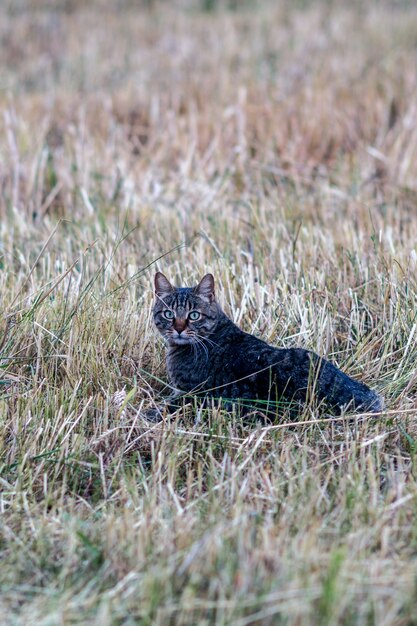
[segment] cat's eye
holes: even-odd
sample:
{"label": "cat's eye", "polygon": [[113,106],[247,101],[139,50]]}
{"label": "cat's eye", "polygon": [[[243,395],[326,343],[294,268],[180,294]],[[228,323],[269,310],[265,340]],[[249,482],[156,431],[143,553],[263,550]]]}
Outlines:
{"label": "cat's eye", "polygon": [[200,313],[197,311],[191,311],[188,316],[190,320],[195,321],[199,319],[200,317]]}
{"label": "cat's eye", "polygon": [[165,310],[163,311],[163,315],[166,319],[170,320],[174,319],[175,315],[173,311],[171,310]]}

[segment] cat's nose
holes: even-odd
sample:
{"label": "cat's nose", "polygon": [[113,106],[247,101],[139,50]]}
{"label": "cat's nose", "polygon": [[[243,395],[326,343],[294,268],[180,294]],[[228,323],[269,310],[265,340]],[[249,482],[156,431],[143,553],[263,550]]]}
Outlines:
{"label": "cat's nose", "polygon": [[177,332],[179,336],[180,334],[181,336],[182,330],[183,332],[186,326],[186,320],[178,319],[176,319],[174,324],[174,328]]}

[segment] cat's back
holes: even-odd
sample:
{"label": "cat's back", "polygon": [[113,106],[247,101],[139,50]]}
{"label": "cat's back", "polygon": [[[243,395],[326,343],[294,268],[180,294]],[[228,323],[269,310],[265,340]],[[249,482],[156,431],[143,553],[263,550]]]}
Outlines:
{"label": "cat's back", "polygon": [[301,348],[279,348],[270,344],[254,335],[243,331],[234,325],[228,327],[221,337],[220,349],[217,354],[217,360],[220,366],[227,360],[229,366],[232,365],[234,370],[242,370],[242,373],[253,372],[263,368],[267,368],[273,366],[279,366],[284,369],[293,369],[308,368],[310,364],[309,351]]}

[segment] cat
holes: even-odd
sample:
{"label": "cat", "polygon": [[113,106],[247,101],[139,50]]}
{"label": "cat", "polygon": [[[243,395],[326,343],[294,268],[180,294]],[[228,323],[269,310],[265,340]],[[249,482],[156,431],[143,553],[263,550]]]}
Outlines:
{"label": "cat", "polygon": [[174,287],[160,271],[155,274],[155,302],[153,310],[154,323],[168,345],[167,358],[167,369],[170,381],[179,394],[193,394],[208,397],[222,398],[228,402],[239,402],[244,406],[268,408],[276,406],[281,401],[299,404],[312,399],[338,413],[346,409],[365,412],[381,412],[384,406],[383,399],[366,385],[351,378],[331,363],[313,352],[302,348],[276,348],[256,337],[243,331],[225,314],[216,300],[213,274],[206,274],[195,288]]}

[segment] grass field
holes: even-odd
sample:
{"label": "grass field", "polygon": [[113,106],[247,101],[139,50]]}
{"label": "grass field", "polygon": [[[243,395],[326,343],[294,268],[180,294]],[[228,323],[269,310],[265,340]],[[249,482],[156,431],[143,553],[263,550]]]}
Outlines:
{"label": "grass field", "polygon": [[[417,7],[411,2],[157,2],[16,0],[3,3],[0,30],[0,619],[6,625],[293,626],[405,626],[417,624],[417,289]],[[167,393],[163,346],[152,325],[153,275],[159,268],[176,284],[194,284],[206,271],[215,274],[218,297],[228,314],[243,328],[278,346],[301,346],[315,350],[386,397],[387,413],[326,419],[308,406],[295,422],[285,414],[271,426],[241,424],[236,416],[213,406],[197,417],[191,405],[161,424],[148,423],[142,415]]]}

